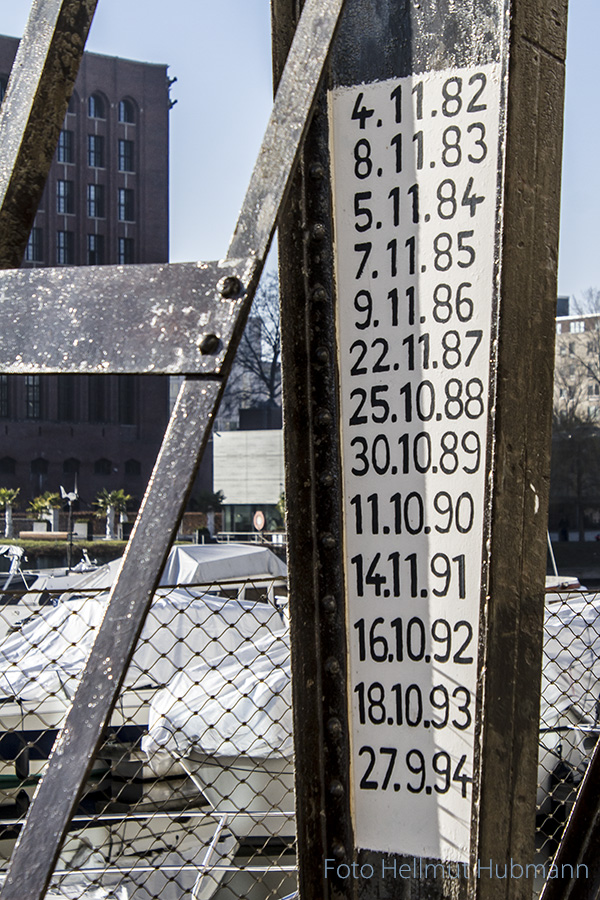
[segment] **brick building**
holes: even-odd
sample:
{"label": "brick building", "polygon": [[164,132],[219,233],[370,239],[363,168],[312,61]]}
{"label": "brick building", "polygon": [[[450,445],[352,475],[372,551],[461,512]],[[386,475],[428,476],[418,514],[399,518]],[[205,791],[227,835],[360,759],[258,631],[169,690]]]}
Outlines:
{"label": "brick building", "polygon": [[[85,53],[23,264],[29,266],[93,265],[167,262],[168,258],[168,134],[169,88],[166,67]],[[20,487],[20,505],[45,490],[57,491],[61,483],[71,490],[76,473],[82,505],[88,506],[100,490],[123,488],[139,501],[145,489],[169,416],[169,378],[164,376],[59,375],[38,377],[1,375],[0,380],[0,487]],[[4,93],[19,40],[0,36],[0,100]]]}
{"label": "brick building", "polygon": [[555,413],[575,416],[584,421],[593,422],[600,422],[600,313],[561,316],[557,317],[555,354],[554,403]]}

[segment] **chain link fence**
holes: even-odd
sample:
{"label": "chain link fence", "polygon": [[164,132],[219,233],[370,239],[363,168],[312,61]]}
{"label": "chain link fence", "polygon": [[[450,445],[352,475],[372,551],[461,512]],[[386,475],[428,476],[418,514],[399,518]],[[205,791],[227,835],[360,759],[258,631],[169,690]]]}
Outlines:
{"label": "chain link fence", "polygon": [[[537,801],[537,862],[548,872],[600,732],[600,593],[583,590],[576,579],[547,578],[545,611]],[[541,887],[542,879],[538,879],[537,890]]]}
{"label": "chain link fence", "polygon": [[[75,900],[197,900],[245,898],[252,900],[292,900],[296,885],[289,639],[285,568],[269,549],[207,546],[172,550],[162,581],[176,577],[177,586],[164,584],[157,591],[101,749],[94,762],[65,843],[47,896]],[[68,709],[107,604],[108,588],[116,572],[115,563],[83,575],[75,587],[57,587],[60,578],[35,581],[27,591],[14,580],[0,595],[0,869],[5,872],[32,797]],[[206,572],[223,572],[218,580],[197,577]]]}
{"label": "chain link fence", "polygon": [[[94,900],[239,900],[293,900],[296,877],[288,609],[284,565],[266,548],[209,547],[173,550],[163,578],[180,582],[158,588],[100,752],[93,763],[47,897]],[[73,696],[107,604],[108,588],[116,573],[115,563],[86,572],[32,581],[17,571],[8,586],[0,587],[0,872],[5,871],[29,805]],[[537,798],[537,862],[548,870],[600,731],[600,594],[582,590],[577,583],[551,578],[546,601]],[[198,574],[221,571],[228,577],[198,580]],[[542,887],[543,868],[535,889]]]}

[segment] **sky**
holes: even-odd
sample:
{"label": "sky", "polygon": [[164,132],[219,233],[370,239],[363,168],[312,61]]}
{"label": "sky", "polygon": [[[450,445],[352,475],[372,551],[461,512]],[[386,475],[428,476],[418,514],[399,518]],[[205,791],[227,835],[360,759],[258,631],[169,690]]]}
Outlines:
{"label": "sky", "polygon": [[[177,102],[170,114],[171,262],[218,259],[225,254],[271,108],[270,0],[100,0],[86,48],[95,52],[169,65],[169,76],[178,78],[171,91]],[[600,0],[570,0],[558,293],[580,298],[586,287],[600,287],[600,91],[600,59],[597,49],[597,36],[600,32]],[[21,36],[29,12],[30,0],[3,0],[0,10],[0,33]]]}

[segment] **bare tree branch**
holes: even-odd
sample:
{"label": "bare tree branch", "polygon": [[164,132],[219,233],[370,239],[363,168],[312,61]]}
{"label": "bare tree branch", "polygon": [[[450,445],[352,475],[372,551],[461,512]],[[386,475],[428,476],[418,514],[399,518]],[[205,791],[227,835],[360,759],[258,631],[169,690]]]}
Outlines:
{"label": "bare tree branch", "polygon": [[269,272],[263,279],[254,301],[252,315],[247,324],[245,333],[237,352],[236,359],[223,400],[220,417],[233,417],[241,407],[272,406],[280,406],[281,398],[279,289],[277,275]]}

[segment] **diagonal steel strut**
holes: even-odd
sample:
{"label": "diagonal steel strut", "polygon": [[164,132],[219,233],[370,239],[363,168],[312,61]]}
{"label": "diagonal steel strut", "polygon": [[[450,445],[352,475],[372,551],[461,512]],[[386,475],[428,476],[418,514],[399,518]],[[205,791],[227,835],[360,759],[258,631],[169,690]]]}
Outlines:
{"label": "diagonal steel strut", "polygon": [[87,36],[98,0],[33,0],[31,11],[16,57],[0,112],[0,268],[15,268],[20,266],[44,187],[81,60]]}
{"label": "diagonal steel strut", "polygon": [[308,0],[297,28],[263,142],[226,258],[247,260],[245,284],[231,280],[222,283],[221,295],[240,299],[236,318],[222,364],[217,375],[188,377],[183,384],[116,581],[110,593],[109,604],[72,705],[14,851],[0,900],[41,900],[51,878],[67,828],[107,726],[196,472],[252,301],[300,147],[344,0]]}

